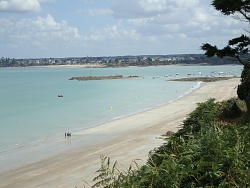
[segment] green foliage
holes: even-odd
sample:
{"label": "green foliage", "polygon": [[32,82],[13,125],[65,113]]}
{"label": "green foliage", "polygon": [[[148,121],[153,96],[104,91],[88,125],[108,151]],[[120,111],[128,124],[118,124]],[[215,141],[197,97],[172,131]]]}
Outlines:
{"label": "green foliage", "polygon": [[200,131],[201,129],[205,129],[207,128],[201,125],[203,125],[209,123],[211,123],[216,120],[217,116],[216,118],[217,111],[216,109],[217,107],[215,101],[215,99],[209,99],[207,102],[203,103],[199,103],[197,104],[198,106],[195,111],[194,111],[188,116],[190,117],[186,119],[183,124],[183,129],[182,129],[177,133],[178,137],[180,135],[184,136],[187,134],[191,133],[193,134]]}
{"label": "green foliage", "polygon": [[235,99],[237,98],[232,98],[225,102],[221,102],[221,110],[220,119],[227,120],[235,119],[241,116],[242,112],[242,111],[239,106],[239,100]]}
{"label": "green foliage", "polygon": [[250,0],[213,0],[212,4],[216,9],[217,10],[221,12],[225,15],[232,15],[236,13],[240,14],[244,17],[243,18],[249,21],[250,20],[249,16],[250,8]]}
{"label": "green foliage", "polygon": [[238,96],[240,99],[245,101],[247,106],[248,113],[250,114],[250,61],[249,63],[245,65],[241,75],[241,83],[238,87],[237,92]]}
{"label": "green foliage", "polygon": [[100,187],[107,188],[111,188],[118,187],[116,188],[130,187],[131,182],[131,178],[129,177],[136,177],[137,174],[136,173],[139,168],[139,165],[134,160],[133,162],[129,167],[129,168],[124,170],[120,170],[117,166],[118,166],[117,162],[116,162],[112,165],[109,157],[103,156],[101,156],[101,165],[100,169],[95,173],[98,173],[98,177],[97,175],[93,180],[95,182],[97,182],[91,187],[93,188]]}
{"label": "green foliage", "polygon": [[[249,58],[244,58],[244,54],[249,54],[250,50],[250,37],[242,34],[241,36],[233,39],[229,40],[228,45],[221,49],[218,49],[217,46],[206,43],[201,46],[201,49],[205,51],[205,54],[209,57],[216,56],[222,58],[227,56],[235,58],[241,63],[244,67],[241,77],[241,83],[239,86],[237,91],[238,97],[246,102],[248,114],[250,114],[250,71],[249,73],[250,65]],[[212,4],[215,8],[215,9],[219,11],[225,15],[234,15],[236,19],[239,19],[250,23],[250,0],[212,0]]]}
{"label": "green foliage", "polygon": [[236,58],[237,59],[244,65],[246,64],[244,60],[243,61],[241,57],[245,54],[248,54],[250,51],[249,46],[250,42],[250,38],[249,37],[245,35],[240,35],[242,36],[229,40],[229,41],[227,46],[221,49],[218,49],[217,46],[213,46],[210,44],[206,43],[201,46],[201,49],[207,52],[204,53],[209,57],[217,56],[218,57],[222,58],[227,56]]}
{"label": "green foliage", "polygon": [[250,140],[249,136],[250,132],[250,118],[242,112],[242,104],[238,99],[234,98],[227,101],[217,102],[212,98],[204,103],[199,103],[197,107],[183,123],[183,128],[169,138],[166,138],[166,143],[150,152],[148,162],[140,168],[133,168],[130,166],[128,170],[124,171],[118,170],[117,163],[110,165],[110,160],[106,157],[102,157],[102,165],[99,171],[96,171],[100,174],[94,180],[98,182],[92,187],[121,188],[163,188],[167,187],[171,188],[210,187],[219,187],[223,188],[230,187],[250,187]]}

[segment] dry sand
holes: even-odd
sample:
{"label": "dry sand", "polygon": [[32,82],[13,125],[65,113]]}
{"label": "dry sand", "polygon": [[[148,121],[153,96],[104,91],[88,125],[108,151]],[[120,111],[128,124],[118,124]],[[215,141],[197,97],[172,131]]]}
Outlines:
{"label": "dry sand", "polygon": [[[71,187],[82,187],[84,179],[90,183],[95,176],[94,172],[100,167],[100,155],[105,155],[110,157],[113,162],[117,160],[120,163],[128,166],[135,159],[142,159],[138,162],[143,165],[147,159],[149,151],[159,146],[164,141],[158,138],[168,131],[177,131],[188,114],[196,107],[196,103],[205,101],[210,98],[215,98],[220,101],[236,96],[236,86],[240,83],[240,79],[235,78],[228,80],[208,83],[192,93],[170,104],[148,111],[139,114],[124,118],[102,125],[98,127],[79,132],[72,136],[71,141],[74,142],[74,139],[79,139],[87,135],[96,135],[97,139],[93,142],[68,150],[68,151],[52,157],[49,157],[38,162],[26,165],[13,171],[6,172],[0,176],[0,187],[27,188],[40,187],[53,188],[60,187],[64,188]],[[100,134],[100,139],[97,138]]]}

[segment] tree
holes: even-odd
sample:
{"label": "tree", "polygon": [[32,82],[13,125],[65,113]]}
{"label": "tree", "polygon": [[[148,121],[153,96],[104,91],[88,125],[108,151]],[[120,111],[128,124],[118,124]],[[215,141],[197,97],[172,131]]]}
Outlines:
{"label": "tree", "polygon": [[232,15],[236,17],[238,19],[240,19],[244,21],[250,22],[250,0],[213,0],[212,4],[215,8],[217,10],[221,12],[225,15]]}
{"label": "tree", "polygon": [[[250,50],[250,40],[249,36],[245,35],[240,35],[242,36],[229,40],[229,41],[227,46],[221,49],[218,49],[217,46],[206,43],[201,46],[201,49],[205,51],[205,55],[209,57],[216,56],[222,58],[226,56],[232,57],[237,59],[244,67],[241,76],[241,83],[238,87],[237,92],[238,97],[246,102],[248,114],[250,114],[250,58],[244,58],[244,55],[249,54]],[[212,4],[215,8],[217,10],[221,12],[227,16],[232,15],[236,19],[250,23],[250,0],[212,0]]]}

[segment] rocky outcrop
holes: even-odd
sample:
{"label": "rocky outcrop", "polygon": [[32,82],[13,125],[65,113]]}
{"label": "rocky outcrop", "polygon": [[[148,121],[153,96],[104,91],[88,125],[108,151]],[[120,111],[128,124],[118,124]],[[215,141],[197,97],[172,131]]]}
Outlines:
{"label": "rocky outcrop", "polygon": [[139,78],[139,76],[131,76],[131,75],[127,77],[125,77],[121,75],[116,75],[112,76],[90,76],[74,77],[73,77],[68,80],[76,80],[81,81],[96,80],[103,80],[118,79],[133,78]]}
{"label": "rocky outcrop", "polygon": [[172,81],[196,81],[209,82],[213,82],[222,80],[226,80],[231,79],[236,77],[189,77],[191,78],[187,78],[173,79],[169,80]]}

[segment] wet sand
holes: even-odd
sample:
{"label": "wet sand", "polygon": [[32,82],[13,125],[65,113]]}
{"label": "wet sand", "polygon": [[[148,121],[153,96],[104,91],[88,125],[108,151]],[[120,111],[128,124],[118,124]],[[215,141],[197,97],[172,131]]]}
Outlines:
{"label": "wet sand", "polygon": [[120,119],[97,127],[74,133],[69,141],[73,143],[89,136],[95,138],[91,142],[73,147],[68,146],[67,150],[49,157],[45,157],[40,161],[25,165],[14,170],[8,171],[0,174],[0,187],[27,187],[25,188],[42,187],[50,188],[60,187],[64,188],[71,187],[82,187],[85,179],[91,186],[91,180],[96,176],[95,172],[100,166],[100,155],[105,155],[111,158],[112,162],[116,161],[128,167],[134,159],[139,159],[138,163],[143,164],[146,162],[149,151],[163,143],[163,140],[159,139],[160,136],[168,131],[172,131],[176,132],[181,126],[182,122],[191,111],[196,107],[196,103],[205,101],[210,98],[215,98],[220,101],[236,96],[237,85],[241,82],[239,78],[235,78],[228,80],[220,81],[208,83],[192,93],[176,101],[164,106],[138,114]]}

